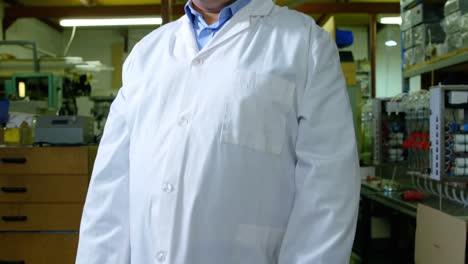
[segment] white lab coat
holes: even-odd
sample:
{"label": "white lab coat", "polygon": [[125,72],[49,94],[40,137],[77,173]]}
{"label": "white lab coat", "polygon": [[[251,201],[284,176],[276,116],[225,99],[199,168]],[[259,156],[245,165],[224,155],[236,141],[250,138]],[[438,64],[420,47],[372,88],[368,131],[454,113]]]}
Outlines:
{"label": "white lab coat", "polygon": [[308,16],[276,6],[269,0],[254,0],[230,20],[200,52],[197,47],[191,26],[186,16],[154,31],[137,44],[124,65],[123,86],[112,106],[93,172],[81,225],[77,264],[302,264],[339,264],[348,263],[354,236],[359,196],[358,164],[352,117],[335,44]]}

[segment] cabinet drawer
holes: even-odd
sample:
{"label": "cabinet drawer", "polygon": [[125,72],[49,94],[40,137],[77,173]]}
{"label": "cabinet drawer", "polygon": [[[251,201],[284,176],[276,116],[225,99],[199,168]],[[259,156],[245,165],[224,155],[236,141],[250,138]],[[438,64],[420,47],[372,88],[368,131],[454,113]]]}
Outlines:
{"label": "cabinet drawer", "polygon": [[83,203],[78,204],[0,204],[0,231],[71,231],[78,230],[80,222],[83,207]]}
{"label": "cabinet drawer", "polygon": [[48,264],[74,264],[76,256],[78,241],[78,234],[26,234],[4,233],[0,233],[0,263]]}
{"label": "cabinet drawer", "polygon": [[0,175],[0,202],[18,202],[41,203],[58,203],[71,202],[80,203],[85,201],[86,194],[88,186],[88,175],[84,174],[82,175],[46,175],[42,176],[34,175]]}
{"label": "cabinet drawer", "polygon": [[89,172],[88,147],[47,147],[43,148],[37,147],[25,147],[23,148],[0,148],[0,175],[25,174],[88,174]]}

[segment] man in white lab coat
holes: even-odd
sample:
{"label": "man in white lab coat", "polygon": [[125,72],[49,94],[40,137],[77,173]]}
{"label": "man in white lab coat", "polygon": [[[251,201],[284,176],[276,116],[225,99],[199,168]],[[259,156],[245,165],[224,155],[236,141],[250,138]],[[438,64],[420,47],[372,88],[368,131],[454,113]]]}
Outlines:
{"label": "man in white lab coat", "polygon": [[123,86],[112,106],[96,161],[82,218],[77,264],[159,264],[341,264],[349,261],[356,223],[359,195],[358,163],[352,117],[335,44],[308,16],[276,6],[269,0],[239,0],[227,3],[222,0],[193,0],[187,3],[185,16],[154,31],[136,45],[124,65]]}

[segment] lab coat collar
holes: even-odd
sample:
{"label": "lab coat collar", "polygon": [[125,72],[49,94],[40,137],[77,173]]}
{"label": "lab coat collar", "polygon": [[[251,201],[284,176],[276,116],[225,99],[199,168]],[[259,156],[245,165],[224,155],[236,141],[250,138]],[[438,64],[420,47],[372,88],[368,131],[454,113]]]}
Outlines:
{"label": "lab coat collar", "polygon": [[252,0],[252,2],[250,3],[233,16],[214,37],[211,41],[210,40],[200,52],[195,39],[193,28],[187,15],[184,15],[181,19],[181,25],[175,35],[183,40],[189,48],[193,58],[197,57],[203,54],[227,40],[247,29],[250,26],[252,17],[261,16],[265,16],[269,14],[274,6],[273,2],[270,0]]}

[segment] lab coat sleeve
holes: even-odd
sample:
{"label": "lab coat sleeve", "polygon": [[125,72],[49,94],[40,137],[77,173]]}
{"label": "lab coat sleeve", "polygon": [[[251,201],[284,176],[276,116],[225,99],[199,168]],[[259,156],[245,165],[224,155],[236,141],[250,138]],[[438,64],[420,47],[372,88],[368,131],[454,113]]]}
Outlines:
{"label": "lab coat sleeve", "polygon": [[299,124],[296,145],[297,162],[295,175],[296,185],[296,193],[293,207],[280,251],[279,264],[340,264],[349,263],[354,238],[357,219],[360,186],[358,161],[354,128],[350,105],[336,47],[327,32],[317,28],[310,31],[317,31],[311,35],[309,46],[309,62],[306,88],[298,88],[298,120]]}
{"label": "lab coat sleeve", "polygon": [[124,86],[119,92],[111,107],[100,144],[89,187],[81,222],[78,250],[76,264],[130,264],[129,217],[129,130],[125,113],[128,108],[124,93],[125,87],[125,77]]}

